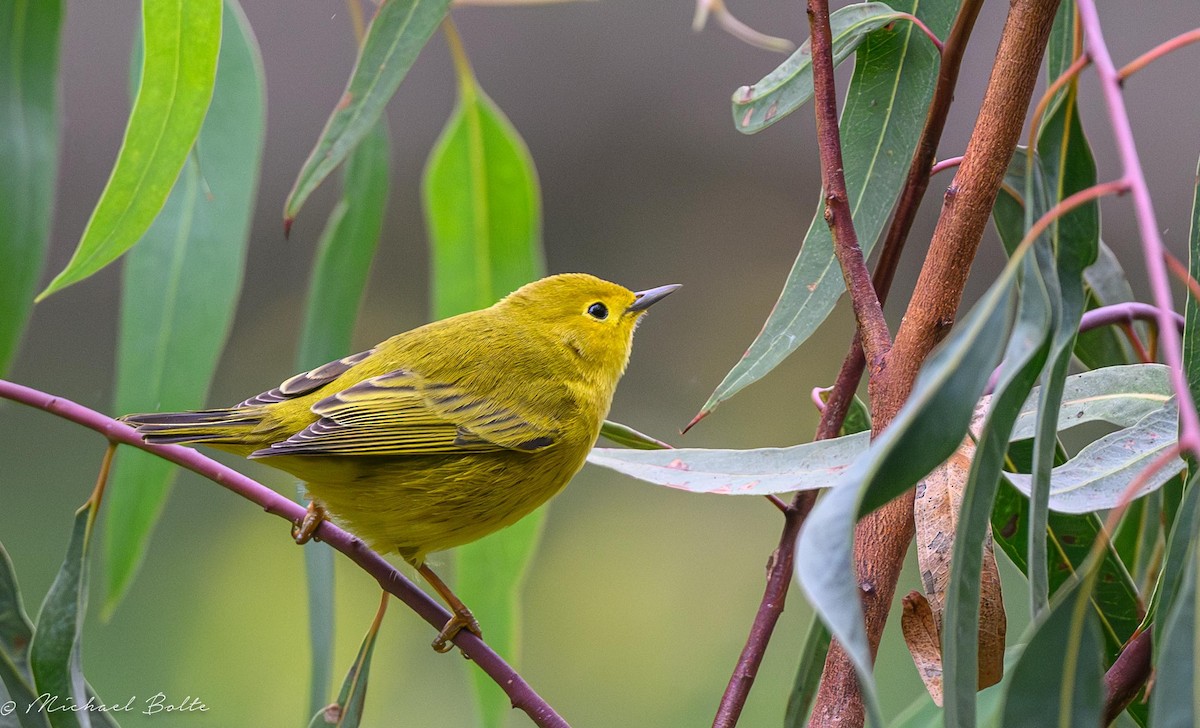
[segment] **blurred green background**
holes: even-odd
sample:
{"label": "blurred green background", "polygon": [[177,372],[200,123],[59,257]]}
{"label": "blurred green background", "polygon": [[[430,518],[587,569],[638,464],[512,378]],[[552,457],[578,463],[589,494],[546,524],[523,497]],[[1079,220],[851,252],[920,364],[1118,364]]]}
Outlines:
{"label": "blurred green background", "polygon": [[[545,246],[550,272],[587,271],[636,288],[676,282],[686,285],[643,324],[611,417],[679,445],[719,447],[785,446],[810,439],[817,419],[808,390],[831,382],[851,337],[847,306],[777,372],[732,400],[683,438],[677,434],[757,333],[779,290],[815,206],[818,181],[811,112],[802,112],[757,137],[742,137],[730,123],[729,95],[777,66],[782,57],[751,48],[714,29],[690,31],[691,2],[602,1],[515,9],[460,8],[454,12],[481,84],[520,129],[538,165],[545,204]],[[543,544],[527,584],[523,675],[575,726],[696,726],[710,721],[761,596],[765,565],[782,525],[777,512],[762,499],[691,495],[661,489],[588,467],[552,505]],[[173,704],[197,696],[209,711],[169,716],[122,715],[123,726],[286,726],[306,721],[308,659],[303,561],[282,523],[208,482],[185,473],[178,480],[137,583],[111,621],[88,620],[84,664],[100,695],[113,703],[163,692]],[[310,201],[285,242],[280,221],[283,198],[342,89],[354,59],[354,38],[341,0],[288,3],[245,0],[246,11],[261,43],[267,74],[269,124],[261,186],[239,316],[210,397],[212,405],[235,402],[290,375],[314,243],[335,196],[329,183]],[[69,3],[62,65],[64,130],[56,219],[47,277],[65,264],[109,172],[127,116],[128,56],[139,4]],[[15,561],[29,611],[35,613],[65,550],[72,512],[89,494],[105,444],[98,436],[42,413],[0,403],[0,537]],[[427,320],[427,260],[417,187],[423,163],[454,102],[453,71],[439,36],[424,51],[390,108],[395,161],[389,216],[355,344],[365,346]],[[38,305],[12,378],[105,411],[111,410],[118,271],[115,267]],[[366,725],[457,726],[474,722],[464,660],[430,651],[431,629],[394,601],[376,650]],[[1195,51],[1183,51],[1128,84],[1133,121],[1169,246],[1182,256],[1197,144]],[[744,726],[779,725],[809,611],[794,589],[743,719]],[[946,156],[962,153],[985,82],[1006,4],[989,4],[979,22],[941,151]],[[1124,18],[1104,7],[1114,56],[1119,64],[1197,21],[1194,2],[1156,2],[1155,12]],[[378,603],[371,578],[338,559],[338,674],[349,664]],[[922,691],[892,620],[878,667],[885,710],[894,715]],[[801,41],[808,33],[802,4],[741,0],[733,12],[763,31]],[[1105,201],[1105,233],[1141,292],[1142,267],[1125,201]],[[1117,174],[1102,105],[1091,78],[1083,84],[1082,109],[1104,179]],[[948,176],[933,184],[894,291],[910,288]],[[1027,619],[1022,580],[1001,555],[1012,643]],[[982,292],[1001,254],[988,240],[967,296]],[[290,494],[291,484],[264,466],[232,463]],[[887,308],[894,327],[902,311],[903,295]],[[917,586],[909,567],[900,593]]]}

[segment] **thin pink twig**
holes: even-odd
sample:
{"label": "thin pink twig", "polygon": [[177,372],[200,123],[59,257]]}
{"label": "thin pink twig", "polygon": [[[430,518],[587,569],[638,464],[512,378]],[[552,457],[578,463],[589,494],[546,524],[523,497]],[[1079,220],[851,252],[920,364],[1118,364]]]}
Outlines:
{"label": "thin pink twig", "polygon": [[963,156],[960,155],[942,160],[933,165],[930,171],[930,177],[946,170],[958,167],[963,162]]}
{"label": "thin pink twig", "polygon": [[[134,429],[123,423],[69,400],[5,380],[0,379],[0,397],[48,412],[96,431],[113,443],[128,445],[148,452],[195,472],[258,505],[268,512],[294,523],[305,517],[305,508],[244,475],[221,464],[192,449],[175,445],[159,446],[146,444]],[[375,579],[383,589],[394,595],[435,628],[440,629],[452,615],[360,540],[328,521],[323,521],[316,532],[320,540],[347,556]],[[511,699],[513,706],[526,712],[536,725],[548,728],[569,728],[567,722],[510,666],[482,640],[464,629],[452,640],[460,649],[492,678]]]}
{"label": "thin pink twig", "polygon": [[1121,87],[1121,79],[1106,45],[1094,0],[1077,0],[1077,6],[1085,35],[1085,44],[1098,74],[1108,109],[1113,133],[1123,168],[1123,179],[1127,182],[1138,222],[1147,272],[1155,303],[1159,309],[1159,331],[1162,338],[1163,357],[1168,366],[1179,408],[1180,424],[1180,449],[1194,453],[1200,452],[1200,420],[1182,367],[1180,335],[1169,315],[1174,310],[1166,266],[1163,259],[1164,245],[1161,238],[1150,192],[1143,173]]}

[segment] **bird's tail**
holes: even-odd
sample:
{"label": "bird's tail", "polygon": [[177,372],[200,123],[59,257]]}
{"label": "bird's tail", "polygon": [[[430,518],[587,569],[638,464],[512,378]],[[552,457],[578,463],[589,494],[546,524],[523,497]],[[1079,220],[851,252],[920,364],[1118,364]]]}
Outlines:
{"label": "bird's tail", "polygon": [[237,408],[161,413],[131,414],[118,418],[136,428],[147,443],[163,445],[168,444],[200,444],[220,446],[255,446],[264,439],[263,426],[264,414],[260,408]]}

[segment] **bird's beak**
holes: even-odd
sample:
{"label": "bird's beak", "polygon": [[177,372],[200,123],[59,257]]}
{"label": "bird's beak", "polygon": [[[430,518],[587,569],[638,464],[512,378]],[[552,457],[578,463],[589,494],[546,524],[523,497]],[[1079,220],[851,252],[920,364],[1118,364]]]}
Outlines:
{"label": "bird's beak", "polygon": [[681,287],[681,284],[671,284],[637,292],[635,294],[635,300],[627,309],[626,313],[644,311],[656,302],[664,298],[671,293]]}

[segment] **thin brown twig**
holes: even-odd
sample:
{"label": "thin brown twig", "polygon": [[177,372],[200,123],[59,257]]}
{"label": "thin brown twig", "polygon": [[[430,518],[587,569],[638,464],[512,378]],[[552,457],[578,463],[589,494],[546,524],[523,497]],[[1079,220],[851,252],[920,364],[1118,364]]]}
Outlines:
{"label": "thin brown twig", "polygon": [[[872,280],[880,302],[886,299],[904,244],[929,180],[930,171],[949,110],[963,55],[983,0],[967,0],[960,8],[944,46],[933,98],[907,177]],[[737,721],[753,682],[753,677],[782,608],[791,573],[791,557],[772,559],[766,592],[755,617],[748,640],[719,707],[715,726],[734,726]],[[822,412],[815,439],[827,439],[837,435],[841,428],[865,366],[863,351],[857,333]],[[806,491],[797,495],[790,507],[807,513],[815,502],[816,492]],[[791,531],[786,526],[777,554],[794,552],[796,528]],[[775,582],[781,584],[784,590],[778,593],[772,586]]]}
{"label": "thin brown twig", "polygon": [[1135,73],[1141,70],[1154,61],[1178,49],[1195,42],[1200,41],[1200,27],[1181,34],[1159,45],[1122,67],[1117,74],[1122,83]]}
{"label": "thin brown twig", "polygon": [[866,358],[874,365],[881,361],[891,346],[890,333],[855,230],[844,176],[835,82],[828,0],[808,0],[807,9],[811,33],[814,102],[821,167],[822,188],[825,196],[824,218],[831,231],[835,256],[839,263],[850,296]]}
{"label": "thin brown twig", "polygon": [[[909,306],[881,372],[872,375],[873,431],[877,433],[888,426],[908,397],[919,369],[931,350],[947,333],[960,304],[966,279],[1027,114],[1058,0],[1013,0],[982,105],[962,163],[944,199],[943,208]],[[911,490],[861,520],[855,528],[856,579],[861,586],[867,644],[874,657],[891,607],[899,573],[913,535],[913,498]],[[834,641],[828,654],[810,724],[815,727],[861,726],[865,720],[862,697],[856,670],[845,651]]]}

